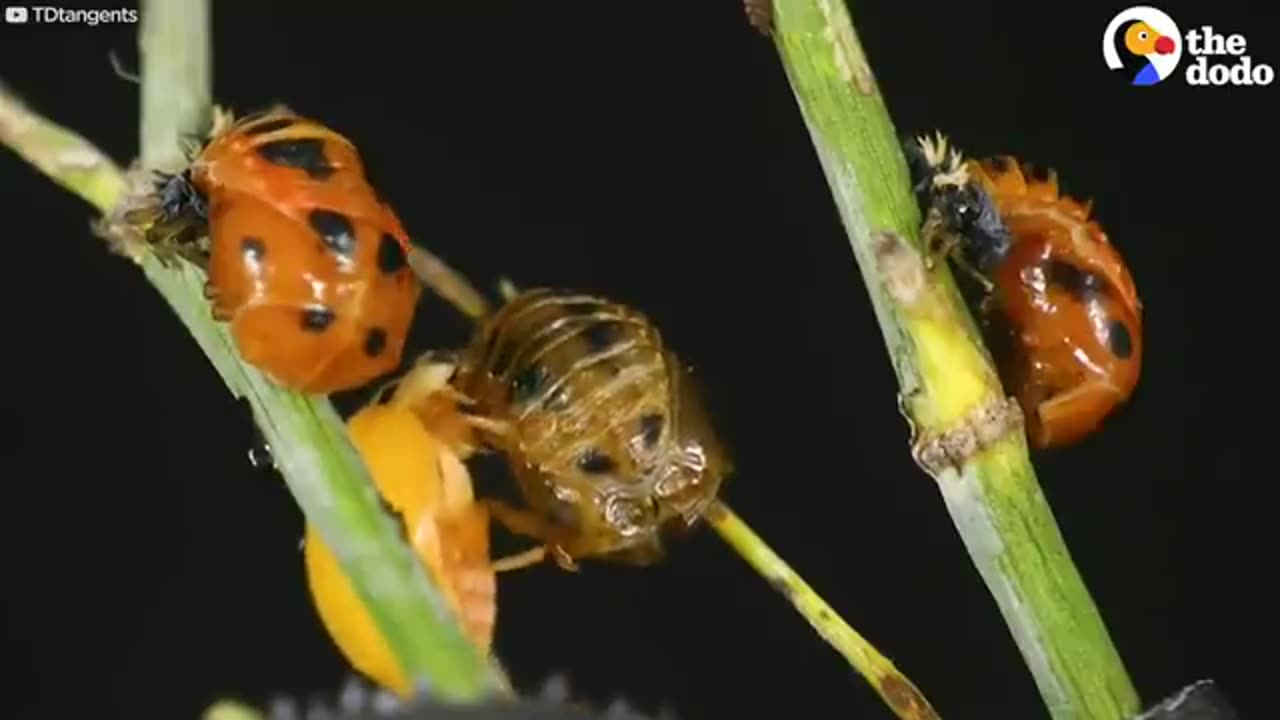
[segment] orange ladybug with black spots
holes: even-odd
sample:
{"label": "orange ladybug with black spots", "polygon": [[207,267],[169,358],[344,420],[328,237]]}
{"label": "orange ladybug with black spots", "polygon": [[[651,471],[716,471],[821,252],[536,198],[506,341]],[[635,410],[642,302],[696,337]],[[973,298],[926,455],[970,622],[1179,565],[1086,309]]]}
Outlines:
{"label": "orange ladybug with black spots", "polygon": [[961,157],[940,134],[933,139],[922,137],[907,143],[907,153],[925,213],[924,235],[931,259],[947,255],[986,289],[982,313],[997,334],[996,353],[1006,383],[1021,404],[1031,445],[1044,448],[1074,444],[1097,430],[1106,418],[1130,399],[1140,378],[1143,352],[1142,307],[1131,272],[1087,206],[1060,193],[1055,172],[1040,180],[1013,157],[1000,156],[980,161]]}
{"label": "orange ladybug with black spots", "polygon": [[[422,288],[408,265],[409,239],[397,216],[368,182],[359,152],[347,138],[282,106],[236,120],[219,114],[210,138],[182,173],[164,178],[157,200],[159,220],[149,233],[151,242],[195,260],[208,269],[207,293],[214,317],[228,323],[241,356],[283,386],[302,392],[322,394],[359,387],[397,367]],[[198,244],[193,238],[207,235],[207,240]]]}

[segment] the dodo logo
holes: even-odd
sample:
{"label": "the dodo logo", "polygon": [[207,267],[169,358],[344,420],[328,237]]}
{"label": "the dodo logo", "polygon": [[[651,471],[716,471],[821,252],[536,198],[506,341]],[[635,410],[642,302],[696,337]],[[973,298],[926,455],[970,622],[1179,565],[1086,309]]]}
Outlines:
{"label": "the dodo logo", "polygon": [[[1266,63],[1255,63],[1247,51],[1247,42],[1242,34],[1223,35],[1208,24],[1191,30],[1184,35],[1170,16],[1158,9],[1148,6],[1134,6],[1121,11],[1111,19],[1104,32],[1102,42],[1103,57],[1109,69],[1126,72],[1134,86],[1149,86],[1158,84],[1173,75],[1181,60],[1184,50],[1195,59],[1185,67],[1184,80],[1190,86],[1266,86],[1274,82],[1275,70]],[[1122,52],[1128,61],[1122,60]]]}

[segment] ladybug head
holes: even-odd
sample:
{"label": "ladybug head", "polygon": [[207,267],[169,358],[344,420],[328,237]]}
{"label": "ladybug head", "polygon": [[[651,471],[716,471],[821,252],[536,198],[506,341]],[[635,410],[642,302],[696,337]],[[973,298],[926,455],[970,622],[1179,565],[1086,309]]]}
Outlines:
{"label": "ladybug head", "polygon": [[204,197],[190,181],[189,170],[176,174],[163,174],[158,178],[156,191],[162,216],[167,222],[185,218],[203,222],[207,220],[207,203]]}
{"label": "ladybug head", "polygon": [[937,212],[948,230],[966,239],[963,248],[970,261],[982,270],[989,270],[1006,255],[1012,242],[1008,231],[991,196],[970,176],[961,154],[940,132],[931,137],[925,136],[903,138],[903,145],[913,186],[913,191],[923,212]]}
{"label": "ladybug head", "polygon": [[978,183],[970,181],[962,185],[946,185],[936,188],[930,205],[940,213],[947,228],[965,239],[963,250],[973,264],[980,270],[989,271],[1006,256],[1012,244],[1011,235],[990,195]]}

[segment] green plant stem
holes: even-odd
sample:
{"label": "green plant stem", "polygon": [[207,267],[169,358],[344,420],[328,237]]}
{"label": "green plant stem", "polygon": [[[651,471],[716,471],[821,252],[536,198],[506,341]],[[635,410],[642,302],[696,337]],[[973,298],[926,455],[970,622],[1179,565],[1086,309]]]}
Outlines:
{"label": "green plant stem", "polygon": [[[129,253],[197,341],[234,395],[247,399],[278,468],[302,510],[334,552],[404,670],[438,698],[465,701],[505,689],[506,682],[460,628],[447,605],[382,508],[362,462],[347,437],[343,422],[327,399],[287,392],[239,359],[226,327],[213,321],[203,293],[205,274],[183,261],[166,268],[149,252],[133,247]],[[145,168],[171,168],[181,162],[180,140],[207,131],[212,76],[208,0],[151,0],[143,3],[140,42],[142,61],[142,161]],[[85,199],[109,217],[129,200],[130,181],[110,159],[81,137],[40,117],[0,86],[0,141],[58,182]]]}
{"label": "green plant stem", "polygon": [[939,720],[939,716],[924,696],[894,664],[852,627],[760,537],[723,502],[717,501],[706,511],[706,520],[736,553],[781,593],[811,625],[827,643],[837,650],[863,678],[867,681],[900,720]]}
{"label": "green plant stem", "polygon": [[[870,295],[901,388],[902,408],[912,427],[914,458],[936,479],[950,515],[984,581],[994,597],[1052,716],[1059,719],[1120,720],[1139,711],[1138,697],[1097,610],[1070,557],[1030,463],[1019,411],[1009,402],[947,269],[927,270],[918,248],[920,214],[914,203],[899,140],[842,0],[774,0],[772,36],[825,174]],[[939,593],[939,605],[945,608],[945,593]]]}

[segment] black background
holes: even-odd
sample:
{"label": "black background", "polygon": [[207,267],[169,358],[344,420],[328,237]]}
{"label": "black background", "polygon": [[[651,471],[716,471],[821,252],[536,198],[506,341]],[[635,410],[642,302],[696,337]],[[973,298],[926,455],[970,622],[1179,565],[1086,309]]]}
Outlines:
{"label": "black background", "polygon": [[[215,12],[216,99],[242,112],[281,100],[351,136],[411,233],[486,287],[507,273],[520,285],[551,284],[601,292],[646,310],[700,374],[739,469],[725,497],[856,626],[894,659],[947,718],[1045,717],[1032,681],[929,480],[909,460],[889,362],[823,176],[772,46],[746,25],[736,0],[684,0],[678,3],[524,2],[391,4],[218,3]],[[1040,479],[1069,545],[1144,700],[1150,703],[1198,677],[1216,677],[1250,717],[1264,718],[1274,557],[1260,446],[1275,426],[1260,401],[1271,381],[1272,266],[1276,88],[1190,88],[1176,78],[1149,89],[1132,88],[1102,65],[1098,38],[1119,4],[857,3],[850,9],[900,130],[944,129],[973,153],[1009,152],[1060,171],[1067,193],[1094,199],[1097,214],[1132,267],[1146,308],[1146,369],[1134,401],[1081,447],[1036,457]],[[137,270],[88,235],[92,209],[2,151],[4,372],[3,637],[10,716],[44,717],[67,702],[93,704],[97,717],[193,718],[213,699],[333,690],[348,670],[316,620],[303,584],[300,513],[278,477],[249,466],[253,428],[190,338]],[[684,719],[827,712],[833,717],[889,717],[876,697],[770,588],[706,530],[679,546],[665,565],[647,570],[591,565],[574,577],[547,566],[501,578],[497,649],[521,687],[563,671],[586,698],[603,702],[621,693],[646,709],[669,705]],[[0,27],[0,75],[41,112],[84,133],[122,163],[136,155],[137,88],[112,74],[109,50],[136,68],[135,26],[43,27]],[[1280,36],[1242,1],[1164,8],[1180,22],[1246,33],[1254,60],[1280,66]],[[413,349],[461,344],[468,325],[439,299],[426,299],[414,330]]]}

